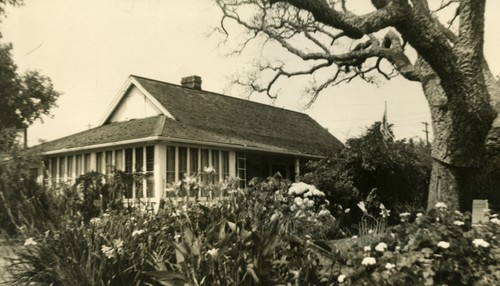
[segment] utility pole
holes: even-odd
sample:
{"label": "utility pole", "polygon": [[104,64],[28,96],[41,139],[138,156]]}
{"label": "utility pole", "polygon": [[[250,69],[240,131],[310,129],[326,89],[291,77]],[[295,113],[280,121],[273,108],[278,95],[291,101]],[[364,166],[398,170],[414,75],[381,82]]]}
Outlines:
{"label": "utility pole", "polygon": [[425,128],[426,129],[422,131],[426,134],[426,141],[427,145],[431,144],[429,142],[429,134],[428,127],[429,123],[427,122],[422,122],[423,125],[424,123]]}

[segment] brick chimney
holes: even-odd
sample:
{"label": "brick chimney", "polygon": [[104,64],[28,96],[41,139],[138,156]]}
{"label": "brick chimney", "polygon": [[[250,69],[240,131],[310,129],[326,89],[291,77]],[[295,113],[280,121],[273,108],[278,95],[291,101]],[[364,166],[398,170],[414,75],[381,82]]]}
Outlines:
{"label": "brick chimney", "polygon": [[192,89],[201,90],[201,88],[202,80],[200,76],[192,75],[194,76],[183,77],[181,80],[181,85]]}

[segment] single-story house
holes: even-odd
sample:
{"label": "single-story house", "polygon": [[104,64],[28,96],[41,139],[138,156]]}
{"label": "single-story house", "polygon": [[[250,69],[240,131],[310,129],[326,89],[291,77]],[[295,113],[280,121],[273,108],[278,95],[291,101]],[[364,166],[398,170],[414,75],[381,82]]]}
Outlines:
{"label": "single-story house", "polygon": [[127,173],[140,173],[146,175],[142,184],[127,191],[127,199],[145,198],[155,203],[165,195],[166,188],[188,175],[201,174],[206,167],[213,168],[216,182],[230,177],[239,178],[242,188],[252,177],[267,177],[279,172],[285,177],[292,180],[300,173],[300,165],[311,159],[322,158],[342,147],[342,143],[306,114],[202,90],[200,76],[183,77],[180,85],[173,84],[131,75],[114,100],[97,127],[30,148],[44,157],[44,164],[38,170],[39,181],[52,185],[74,182],[75,178],[89,171],[96,171],[109,175],[112,166]]}

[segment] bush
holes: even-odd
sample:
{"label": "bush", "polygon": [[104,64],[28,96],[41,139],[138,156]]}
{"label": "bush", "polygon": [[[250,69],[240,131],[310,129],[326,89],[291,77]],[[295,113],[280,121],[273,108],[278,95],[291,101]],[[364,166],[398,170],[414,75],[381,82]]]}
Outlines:
{"label": "bush", "polygon": [[361,243],[359,238],[351,239],[349,250],[339,253],[337,258],[338,266],[341,270],[337,277],[345,285],[500,285],[500,244],[498,238],[500,234],[500,222],[495,216],[486,224],[472,227],[470,221],[470,215],[448,211],[442,202],[436,208],[425,215],[421,213],[412,218],[412,214],[406,213],[401,216],[402,223],[389,229],[386,235],[368,244]]}
{"label": "bush", "polygon": [[248,190],[229,189],[227,197],[202,203],[191,201],[186,198],[168,198],[156,214],[136,212],[112,211],[88,220],[78,211],[57,230],[50,230],[28,238],[17,254],[16,262],[10,269],[15,284],[21,285],[36,283],[59,285],[69,285],[77,281],[82,285],[135,285],[171,283],[175,280],[188,282],[192,285],[253,285],[257,283],[264,285],[299,281],[303,284],[309,281],[319,285],[321,279],[318,255],[311,249],[303,247],[315,238],[326,238],[329,232],[335,229],[335,220],[325,208],[324,194],[312,186],[304,184],[291,185],[280,177],[266,179]]}

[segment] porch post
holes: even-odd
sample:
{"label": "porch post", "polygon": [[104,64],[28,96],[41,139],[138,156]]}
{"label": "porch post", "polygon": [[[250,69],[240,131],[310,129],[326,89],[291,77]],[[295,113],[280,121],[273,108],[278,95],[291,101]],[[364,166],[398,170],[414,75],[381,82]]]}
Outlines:
{"label": "porch post", "polygon": [[159,200],[163,197],[165,188],[166,176],[166,145],[162,143],[158,143],[160,144],[155,144],[154,162],[154,181],[155,189],[154,200],[157,202],[156,207],[159,205]]}

